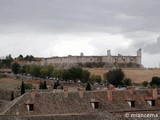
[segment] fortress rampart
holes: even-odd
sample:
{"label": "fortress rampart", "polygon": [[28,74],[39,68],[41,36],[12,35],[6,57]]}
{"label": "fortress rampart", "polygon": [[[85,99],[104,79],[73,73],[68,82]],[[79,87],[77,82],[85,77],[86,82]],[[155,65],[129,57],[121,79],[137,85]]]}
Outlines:
{"label": "fortress rampart", "polygon": [[120,67],[120,64],[123,67],[141,67],[141,59],[142,55],[141,51],[143,50],[139,49],[136,56],[124,56],[119,54],[116,56],[112,56],[110,50],[107,51],[107,55],[105,56],[84,56],[82,52],[80,55],[81,56],[73,56],[69,55],[65,57],[56,57],[46,58],[42,59],[41,64],[44,65],[51,65],[55,67],[68,67],[78,65],[83,66],[91,64],[91,65],[96,64],[102,64],[102,67]]}

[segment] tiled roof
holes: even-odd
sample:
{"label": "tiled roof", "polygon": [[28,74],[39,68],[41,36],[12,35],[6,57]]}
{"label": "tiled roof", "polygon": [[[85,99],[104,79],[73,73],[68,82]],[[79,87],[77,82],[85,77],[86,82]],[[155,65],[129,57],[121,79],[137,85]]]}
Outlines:
{"label": "tiled roof", "polygon": [[[139,111],[144,111],[148,110],[152,111],[155,110],[159,111],[160,109],[160,98],[156,99],[155,102],[156,106],[151,106],[146,102],[146,98],[150,98],[152,97],[148,90],[133,90],[133,92],[129,92],[128,90],[120,90],[122,91],[117,90],[113,90],[112,95],[112,100],[109,100],[107,94],[108,96],[107,90],[103,90],[105,91],[85,91],[81,96],[78,91],[76,92],[70,92],[65,95],[63,91],[57,92],[44,92],[46,93],[36,92],[35,94],[31,94],[36,96],[34,97],[29,96],[31,95],[30,93],[26,93],[20,100],[5,113],[5,115],[15,115],[15,109],[17,112],[18,110],[20,115],[29,115],[27,114],[34,115],[46,115],[50,114],[54,115],[59,114],[63,115],[66,114],[88,114],[97,113],[101,114],[106,111],[106,115],[107,115],[114,118],[113,113],[120,113],[118,112],[124,113],[128,111],[132,112]],[[34,110],[33,112],[28,112],[26,105],[26,103],[34,103]],[[98,109],[94,109],[91,104],[91,101],[95,101],[99,103],[98,105],[99,105]],[[127,100],[130,101],[134,100],[135,102],[135,107],[130,107],[127,102]],[[34,102],[33,101],[34,98]]]}

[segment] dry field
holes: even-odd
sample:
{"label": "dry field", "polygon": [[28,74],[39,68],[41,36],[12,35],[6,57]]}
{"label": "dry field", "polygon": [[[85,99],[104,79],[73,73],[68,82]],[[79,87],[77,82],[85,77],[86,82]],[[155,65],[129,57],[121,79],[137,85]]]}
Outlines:
{"label": "dry field", "polygon": [[[136,83],[140,83],[144,81],[151,81],[151,80],[153,76],[160,76],[160,69],[121,69],[124,71],[126,78],[130,78]],[[99,69],[86,69],[88,70],[92,73],[91,74],[101,75],[102,78],[104,76],[102,75],[110,70],[108,69],[101,68]]]}
{"label": "dry field", "polygon": [[[127,78],[131,78],[135,83],[140,83],[144,81],[149,81],[151,80],[153,76],[160,76],[160,69],[123,69],[124,72]],[[0,88],[11,89],[13,90],[14,89],[20,86],[22,81],[24,81],[26,83],[32,83],[37,89],[39,85],[39,80],[26,79],[18,78],[20,79],[12,78],[0,78]],[[109,71],[109,69],[102,69],[104,68],[97,69],[93,68],[95,69],[86,69],[88,70],[92,73],[91,74],[101,75],[103,78],[103,74]],[[53,81],[47,81],[48,86],[49,85],[53,84]],[[68,87],[73,88],[71,87],[75,88],[72,86],[67,85]]]}
{"label": "dry field", "polygon": [[8,78],[0,78],[0,88],[5,89],[9,89],[13,90],[20,87],[20,86],[23,80],[25,83],[32,83],[33,86],[37,88],[39,86],[39,82],[38,81],[34,81],[33,79],[33,81],[29,80],[19,79],[7,77]]}

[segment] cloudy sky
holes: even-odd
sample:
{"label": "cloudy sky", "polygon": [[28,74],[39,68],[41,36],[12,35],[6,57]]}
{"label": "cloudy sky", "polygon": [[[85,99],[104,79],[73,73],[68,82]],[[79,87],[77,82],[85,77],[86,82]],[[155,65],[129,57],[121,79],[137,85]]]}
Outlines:
{"label": "cloudy sky", "polygon": [[38,57],[63,56],[72,55],[78,55],[82,52],[86,55],[106,55],[109,48],[114,56],[120,53],[124,55],[136,55],[136,51],[141,47],[143,51],[142,62],[145,67],[159,67],[160,59],[160,12],[160,0],[0,0],[0,57],[10,54],[14,57],[16,57],[20,54],[24,55],[31,54]]}

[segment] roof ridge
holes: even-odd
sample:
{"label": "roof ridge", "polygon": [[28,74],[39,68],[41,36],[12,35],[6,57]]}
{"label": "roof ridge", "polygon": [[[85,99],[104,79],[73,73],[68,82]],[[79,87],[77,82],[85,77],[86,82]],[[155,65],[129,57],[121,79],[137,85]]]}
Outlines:
{"label": "roof ridge", "polygon": [[7,109],[6,109],[1,113],[0,114],[1,115],[3,115],[15,105],[25,94],[26,96],[26,93],[22,95],[13,100],[14,101],[9,102]]}

